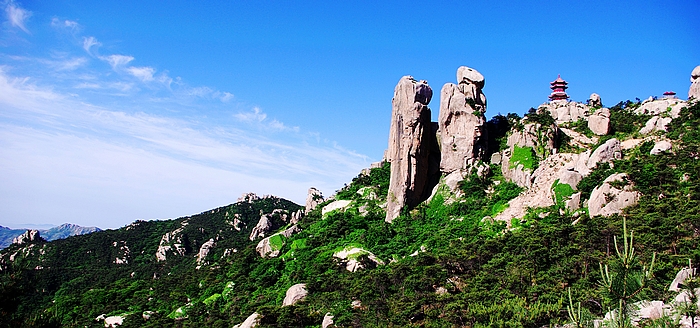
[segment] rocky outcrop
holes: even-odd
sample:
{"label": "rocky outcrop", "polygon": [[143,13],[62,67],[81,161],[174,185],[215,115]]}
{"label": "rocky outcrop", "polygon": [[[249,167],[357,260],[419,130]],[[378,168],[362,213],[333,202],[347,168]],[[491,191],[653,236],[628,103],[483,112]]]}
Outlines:
{"label": "rocky outcrop", "polygon": [[556,137],[558,129],[556,125],[545,127],[538,123],[528,123],[523,126],[522,130],[516,130],[508,137],[507,142],[508,149],[503,152],[501,167],[504,177],[517,184],[522,187],[530,188],[533,178],[534,164],[538,161],[537,157],[545,158],[551,154],[554,150]]}
{"label": "rocky outcrop", "polygon": [[646,100],[638,107],[634,109],[634,113],[640,115],[649,115],[656,116],[664,114],[664,115],[668,115],[672,118],[677,118],[680,113],[681,108],[685,107],[687,105],[686,102],[676,98],[652,99],[650,100]]}
{"label": "rocky outcrop", "polygon": [[641,194],[634,190],[632,182],[628,180],[627,175],[623,173],[617,173],[610,176],[604,180],[602,185],[597,187],[592,192],[588,204],[589,214],[591,217],[598,216],[603,216],[607,217],[612,215],[621,213],[624,208],[636,204]]}
{"label": "rocky outcrop", "polygon": [[392,116],[387,154],[386,158],[391,164],[390,184],[387,198],[386,221],[391,222],[397,217],[404,206],[413,207],[426,198],[430,191],[430,187],[428,182],[430,153],[433,135],[430,110],[428,104],[432,97],[432,90],[425,81],[416,81],[412,76],[404,76],[400,80],[395,89],[392,101]]}
{"label": "rocky outcrop", "polygon": [[273,228],[273,224],[272,219],[268,214],[263,214],[260,219],[256,225],[252,230],[249,239],[252,241],[260,237],[264,237]]}
{"label": "rocky outcrop", "polygon": [[665,140],[660,140],[656,142],[654,146],[650,152],[651,155],[658,155],[664,152],[670,151],[672,149],[672,145],[669,141]]}
{"label": "rocky outcrop", "polygon": [[614,138],[607,141],[592,152],[589,150],[580,154],[575,165],[574,170],[585,176],[589,174],[592,169],[596,167],[598,163],[609,162],[613,160],[622,158],[621,143],[616,139]]}
{"label": "rocky outcrop", "polygon": [[478,71],[462,65],[457,72],[457,78],[458,84],[448,83],[443,86],[441,93],[439,120],[439,135],[441,146],[440,170],[446,174],[465,169],[470,159],[481,159],[486,149],[486,133],[484,112],[486,111],[486,98],[482,91],[484,84],[484,78]]}
{"label": "rocky outcrop", "polygon": [[589,115],[590,107],[584,104],[575,102],[563,102],[553,101],[555,102],[546,103],[539,106],[537,110],[548,110],[558,125],[566,122],[575,122],[581,119],[586,119]]}
{"label": "rocky outcrop", "polygon": [[232,327],[234,328],[251,328],[257,326],[261,316],[256,312],[252,314],[242,323],[234,326]]}
{"label": "rocky outcrop", "polygon": [[204,261],[204,260],[212,248],[215,246],[215,242],[213,238],[212,238],[208,240],[208,241],[201,245],[197,257],[197,263],[201,265]]}
{"label": "rocky outcrop", "polygon": [[596,93],[592,93],[589,98],[588,103],[589,106],[594,107],[602,107],[602,101],[600,95],[599,95]]}
{"label": "rocky outcrop", "polygon": [[349,206],[351,202],[350,200],[337,200],[323,207],[322,211],[322,215],[324,215],[331,212],[331,211],[338,210],[342,210]]}
{"label": "rocky outcrop", "polygon": [[181,234],[185,226],[188,225],[188,221],[184,220],[179,228],[167,233],[162,236],[157,250],[155,255],[158,262],[167,260],[167,253],[173,250],[175,254],[180,256],[184,255],[186,250],[182,242],[182,238]]}
{"label": "rocky outcrop", "polygon": [[367,255],[368,259],[376,265],[384,265],[384,262],[378,258],[372,253],[368,251],[361,248],[353,247],[348,247],[344,249],[333,254],[333,257],[337,258],[344,261],[346,269],[351,272],[354,272],[364,267],[361,262],[360,264],[359,258],[363,255]]}
{"label": "rocky outcrop", "polygon": [[686,267],[686,268],[681,269],[676,275],[668,290],[671,291],[677,292],[681,291],[681,290],[680,286],[685,283],[687,279],[695,276],[696,270],[695,268],[690,268]]}
{"label": "rocky outcrop", "polygon": [[690,100],[692,98],[696,100],[700,100],[700,66],[696,66],[691,73],[691,79],[690,77],[691,85],[688,94],[688,99]]}
{"label": "rocky outcrop", "polygon": [[653,116],[646,122],[645,126],[640,129],[640,134],[648,134],[657,131],[666,131],[668,124],[672,121],[672,117],[667,117]]}
{"label": "rocky outcrop", "polygon": [[329,327],[334,324],[334,322],[333,320],[334,316],[330,313],[326,313],[324,316],[322,323],[322,328],[326,328]]}
{"label": "rocky outcrop", "polygon": [[300,283],[301,284],[296,284],[290,287],[286,292],[283,302],[282,306],[288,306],[293,305],[298,302],[304,299],[308,293],[306,289],[306,284]]}
{"label": "rocky outcrop", "polygon": [[316,206],[324,201],[321,191],[313,187],[311,187],[308,191],[305,207],[305,213],[309,213],[312,210],[316,208]]}
{"label": "rocky outcrop", "polygon": [[[287,238],[291,237],[292,235],[301,231],[301,229],[296,225],[294,225],[289,228],[283,231],[274,234],[261,240],[256,247],[256,251],[262,258],[269,257],[275,257],[279,256],[280,250],[284,244],[283,240],[278,242],[278,244],[273,244],[272,241],[273,238],[278,235]],[[281,246],[279,243],[281,242]]]}
{"label": "rocky outcrop", "polygon": [[610,118],[611,114],[608,108],[601,108],[596,110],[592,115],[588,117],[588,128],[595,134],[600,136],[607,135],[610,131]]}
{"label": "rocky outcrop", "polygon": [[36,241],[41,240],[40,234],[38,230],[27,230],[22,234],[16,237],[12,240],[12,244],[15,244],[20,245],[25,244]]}

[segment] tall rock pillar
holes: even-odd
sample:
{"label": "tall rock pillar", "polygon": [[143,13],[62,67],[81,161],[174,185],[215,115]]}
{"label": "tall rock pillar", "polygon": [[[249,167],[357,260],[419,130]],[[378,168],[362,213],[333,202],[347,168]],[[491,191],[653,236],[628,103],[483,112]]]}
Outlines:
{"label": "tall rock pillar", "polygon": [[467,169],[473,159],[480,159],[484,156],[487,141],[485,125],[486,98],[482,91],[484,84],[484,76],[477,71],[463,65],[457,72],[457,78],[458,84],[448,83],[443,86],[441,93],[439,120],[439,135],[441,147],[441,155],[440,168],[442,172],[446,174]]}
{"label": "tall rock pillar", "polygon": [[387,200],[387,212],[386,221],[391,222],[397,217],[404,206],[414,207],[423,200],[429,187],[430,147],[434,137],[431,122],[431,113],[428,104],[432,97],[432,90],[426,81],[417,81],[411,76],[403,76],[396,87],[392,101],[392,116],[386,160],[391,163],[390,183]]}
{"label": "tall rock pillar", "polygon": [[696,66],[691,73],[691,84],[688,95],[688,99],[694,98],[696,101],[700,101],[700,66]]}

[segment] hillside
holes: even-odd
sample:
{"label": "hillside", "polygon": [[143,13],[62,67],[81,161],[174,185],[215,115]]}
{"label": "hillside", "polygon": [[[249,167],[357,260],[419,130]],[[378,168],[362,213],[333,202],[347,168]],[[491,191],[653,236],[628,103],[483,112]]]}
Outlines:
{"label": "hillside", "polygon": [[[700,261],[700,102],[672,98],[624,101],[608,108],[593,94],[586,104],[556,99],[530,110],[523,118],[513,113],[486,121],[483,75],[466,67],[458,70],[458,84],[446,84],[441,91],[440,122],[430,122],[429,106],[433,91],[425,82],[404,76],[395,91],[387,157],[363,172],[327,199],[312,187],[305,207],[271,196],[247,194],[233,204],[175,220],[135,222],[125,227],[49,242],[38,240],[8,247],[0,252],[0,324],[4,326],[129,327],[388,327],[537,327],[569,324],[592,325],[594,320],[642,326],[686,326],[699,311],[680,296],[692,297],[692,280],[676,279],[678,271]],[[636,253],[622,266],[616,251],[627,251],[633,245]],[[623,298],[626,305],[623,316],[613,314]],[[623,292],[613,287],[622,281],[626,283]]]}

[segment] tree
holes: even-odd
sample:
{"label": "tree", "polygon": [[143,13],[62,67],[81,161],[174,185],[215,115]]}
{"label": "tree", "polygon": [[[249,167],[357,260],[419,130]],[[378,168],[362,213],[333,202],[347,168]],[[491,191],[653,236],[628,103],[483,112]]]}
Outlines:
{"label": "tree", "polygon": [[646,284],[653,276],[653,268],[656,254],[654,253],[648,269],[645,265],[640,270],[640,263],[637,259],[633,245],[634,236],[633,231],[628,234],[626,224],[626,219],[623,218],[623,247],[621,251],[617,240],[614,236],[614,242],[617,255],[610,266],[600,264],[601,278],[600,283],[612,304],[617,304],[618,308],[611,312],[612,316],[610,320],[609,325],[613,327],[627,327],[631,326],[630,319],[630,301],[644,288]]}

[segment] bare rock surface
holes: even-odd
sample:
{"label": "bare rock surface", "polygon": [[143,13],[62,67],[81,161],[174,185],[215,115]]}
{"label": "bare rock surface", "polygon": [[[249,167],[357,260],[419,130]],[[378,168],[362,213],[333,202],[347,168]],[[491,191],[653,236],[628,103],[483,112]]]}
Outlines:
{"label": "bare rock surface", "polygon": [[181,256],[185,254],[185,249],[182,243],[182,238],[181,234],[184,227],[188,224],[187,219],[181,223],[181,227],[174,230],[163,235],[160,240],[158,248],[155,255],[158,262],[167,260],[167,253],[174,250],[174,253]]}
{"label": "bare rock surface", "polygon": [[688,95],[688,99],[694,98],[696,100],[700,100],[700,65],[696,67],[695,67],[691,73],[691,84]]}
{"label": "bare rock surface", "polygon": [[358,260],[359,257],[363,255],[367,255],[369,259],[377,265],[384,265],[384,262],[378,258],[372,253],[364,249],[356,247],[348,247],[344,249],[333,254],[332,256],[345,261],[345,266],[348,271],[354,272],[364,267],[362,265]]}
{"label": "bare rock surface", "polygon": [[351,201],[349,200],[336,200],[327,205],[323,207],[322,211],[322,215],[324,215],[332,211],[337,210],[344,209],[350,205]]}
{"label": "bare rock surface", "polygon": [[416,81],[412,76],[403,76],[395,88],[392,104],[392,116],[388,148],[386,156],[391,165],[390,184],[387,198],[386,221],[390,222],[397,217],[404,206],[413,207],[426,198],[429,191],[428,183],[429,161],[432,133],[431,115],[430,110],[427,106],[432,97],[432,91],[425,81]]}
{"label": "bare rock surface", "polygon": [[197,257],[197,263],[201,265],[204,261],[204,260],[212,248],[215,246],[215,242],[213,238],[212,238],[208,240],[208,241],[201,245]]}
{"label": "bare rock surface", "polygon": [[592,93],[589,98],[588,103],[589,106],[596,107],[602,107],[602,101],[600,95],[599,95],[596,93]]}
{"label": "bare rock surface", "polygon": [[600,108],[594,112],[594,114],[588,117],[588,128],[595,134],[600,136],[607,135],[610,131],[610,113],[609,109],[605,108]]}
{"label": "bare rock surface", "polygon": [[290,287],[286,292],[283,302],[282,306],[289,306],[294,304],[304,299],[308,293],[306,289],[306,284],[300,283],[301,284],[296,284]]}
{"label": "bare rock surface", "polygon": [[[600,215],[608,217],[612,215],[621,213],[624,208],[636,204],[640,196],[639,192],[633,190],[633,184],[627,179],[627,175],[623,173],[616,173],[605,179],[603,183],[592,191],[588,204],[589,213],[591,217]],[[614,184],[625,184],[622,186],[614,186]]]}
{"label": "bare rock surface", "polygon": [[466,164],[469,159],[482,158],[485,148],[485,124],[486,98],[482,91],[484,84],[484,77],[478,71],[462,65],[457,72],[457,80],[458,84],[448,83],[444,85],[441,91],[440,111],[438,120],[440,139],[442,145],[441,150],[440,170],[447,174],[466,168]]}
{"label": "bare rock surface", "polygon": [[321,327],[324,328],[326,328],[334,324],[333,318],[335,317],[330,313],[326,313],[324,316]]}
{"label": "bare rock surface", "polygon": [[622,158],[621,145],[618,139],[612,138],[597,148],[592,152],[589,150],[580,154],[575,165],[574,170],[580,173],[584,176],[586,176],[596,167],[598,163],[609,162],[613,160]]}
{"label": "bare rock surface", "polygon": [[670,151],[672,148],[672,143],[667,140],[660,140],[656,142],[654,146],[650,152],[651,155],[658,155],[664,152]]}
{"label": "bare rock surface", "polygon": [[547,207],[555,204],[554,195],[552,191],[552,187],[555,181],[564,179],[572,183],[574,182],[570,180],[580,180],[576,174],[571,172],[579,154],[563,153],[559,153],[550,156],[542,162],[540,166],[533,172],[533,181],[531,187],[509,202],[509,206],[502,212],[494,217],[494,220],[509,221],[514,218],[521,218],[527,213],[527,208]]}
{"label": "bare rock surface", "polygon": [[14,238],[13,237],[12,244],[15,244],[20,245],[24,244],[38,240],[41,238],[40,235],[39,231],[31,229],[26,231],[22,234]]}
{"label": "bare rock surface", "polygon": [[547,110],[555,120],[557,124],[568,122],[575,122],[581,119],[586,120],[590,112],[590,107],[584,104],[576,102],[566,102],[555,101],[547,103],[538,106],[538,110]]}
{"label": "bare rock surface", "polygon": [[641,106],[635,109],[634,113],[639,115],[640,114],[658,116],[663,114],[667,114],[673,118],[677,118],[681,108],[687,105],[685,101],[679,99],[673,98],[665,98],[661,99],[657,99],[649,101],[649,100],[642,102]]}
{"label": "bare rock surface", "polygon": [[663,132],[667,131],[667,125],[672,121],[672,117],[667,117],[653,116],[646,122],[645,126],[640,129],[640,134],[648,134],[657,131],[663,131]]}
{"label": "bare rock surface", "polygon": [[312,210],[316,208],[316,206],[324,201],[321,191],[313,187],[311,187],[308,191],[305,207],[305,213],[309,213]]}
{"label": "bare rock surface", "polygon": [[271,230],[273,226],[272,219],[269,214],[263,214],[260,219],[256,225],[252,230],[249,239],[252,241],[260,237],[264,237]]}
{"label": "bare rock surface", "polygon": [[687,268],[687,267],[680,270],[679,271],[676,275],[673,281],[670,285],[668,290],[671,291],[677,292],[681,291],[680,285],[684,283],[687,279],[695,275],[696,270],[695,269]]}
{"label": "bare rock surface", "polygon": [[256,311],[255,313],[251,314],[243,323],[233,326],[233,328],[251,328],[257,326],[258,322],[259,322],[260,316]]}

